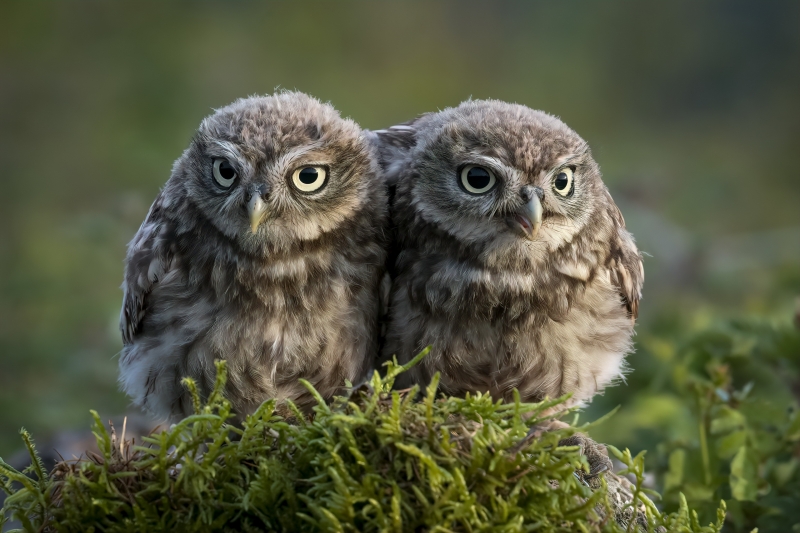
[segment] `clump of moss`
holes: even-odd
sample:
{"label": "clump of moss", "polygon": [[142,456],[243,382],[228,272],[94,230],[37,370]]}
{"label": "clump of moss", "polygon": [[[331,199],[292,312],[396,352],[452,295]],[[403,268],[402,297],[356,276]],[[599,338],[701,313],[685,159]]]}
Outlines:
{"label": "clump of moss", "polygon": [[576,449],[558,444],[572,430],[537,433],[545,412],[560,401],[533,404],[496,402],[484,394],[460,398],[437,396],[437,379],[425,390],[391,391],[394,379],[404,368],[390,363],[383,378],[376,372],[370,381],[329,405],[320,396],[312,416],[304,415],[290,403],[280,406],[269,400],[239,425],[233,424],[230,404],[224,399],[225,365],[219,362],[215,390],[203,404],[191,380],[184,382],[194,396],[195,414],[166,430],[146,438],[143,446],[135,446],[108,431],[94,412],[94,429],[100,452],[81,461],[60,463],[52,473],[46,475],[28,434],[23,435],[33,458],[32,466],[20,473],[0,460],[0,483],[9,494],[2,513],[20,520],[26,531],[167,531],[484,532],[562,531],[613,532],[638,529],[712,533],[721,530],[725,510],[720,508],[717,523],[702,527],[684,504],[677,513],[662,514],[642,490],[643,457],[612,450],[638,480],[629,486],[630,501],[621,501],[605,480],[594,480],[592,488],[579,473],[588,467]]}

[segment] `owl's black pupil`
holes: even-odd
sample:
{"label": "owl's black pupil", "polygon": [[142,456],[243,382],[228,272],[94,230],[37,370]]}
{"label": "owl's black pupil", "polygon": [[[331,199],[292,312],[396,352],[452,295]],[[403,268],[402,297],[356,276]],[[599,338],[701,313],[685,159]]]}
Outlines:
{"label": "owl's black pupil", "polygon": [[300,171],[299,176],[300,181],[304,184],[309,185],[313,183],[317,180],[318,176],[318,171],[313,168],[306,168]]}
{"label": "owl's black pupil", "polygon": [[223,179],[229,180],[234,178],[236,173],[234,168],[227,161],[223,161],[219,166],[219,172]]}
{"label": "owl's black pupil", "polygon": [[478,167],[474,167],[468,171],[467,176],[467,180],[470,186],[474,188],[479,190],[483,189],[489,185],[491,179],[489,173],[485,169]]}
{"label": "owl's black pupil", "polygon": [[561,172],[557,177],[555,181],[555,187],[559,190],[564,190],[568,185],[568,178],[566,174],[566,173]]}

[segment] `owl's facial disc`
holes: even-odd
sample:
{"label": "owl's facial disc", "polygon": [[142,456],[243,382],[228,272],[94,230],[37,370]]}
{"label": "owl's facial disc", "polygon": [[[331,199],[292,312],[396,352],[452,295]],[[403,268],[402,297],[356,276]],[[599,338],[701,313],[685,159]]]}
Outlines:
{"label": "owl's facial disc", "polygon": [[529,240],[535,240],[540,228],[542,227],[542,203],[539,199],[539,191],[534,191],[532,187],[524,187],[522,191],[522,198],[528,200],[518,208],[515,212],[510,214],[506,219],[506,223],[510,228]]}

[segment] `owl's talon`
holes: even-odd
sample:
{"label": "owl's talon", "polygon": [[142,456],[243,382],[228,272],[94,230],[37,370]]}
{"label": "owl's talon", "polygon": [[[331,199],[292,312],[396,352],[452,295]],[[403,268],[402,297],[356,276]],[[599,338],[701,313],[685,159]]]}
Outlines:
{"label": "owl's talon", "polygon": [[587,477],[593,478],[603,473],[611,470],[611,465],[603,463],[593,465],[590,469],[590,473]]}
{"label": "owl's talon", "polygon": [[583,476],[586,479],[592,479],[607,471],[612,471],[612,463],[608,456],[607,450],[605,446],[580,433],[577,433],[559,442],[559,446],[575,446],[579,447],[581,454],[585,456],[589,465],[589,472]]}

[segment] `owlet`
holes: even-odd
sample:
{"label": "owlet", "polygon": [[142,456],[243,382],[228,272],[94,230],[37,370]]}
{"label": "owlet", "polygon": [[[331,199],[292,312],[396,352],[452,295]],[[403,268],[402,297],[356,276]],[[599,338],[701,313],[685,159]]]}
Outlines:
{"label": "owlet", "polygon": [[298,380],[308,379],[324,397],[330,397],[348,381],[359,381],[370,370],[378,342],[378,289],[385,267],[384,223],[386,216],[385,191],[376,178],[377,163],[363,131],[352,121],[341,118],[331,106],[299,92],[286,92],[239,100],[204,119],[189,147],[175,163],[171,175],[129,247],[126,263],[121,327],[124,344],[120,361],[122,388],[139,404],[154,414],[175,419],[191,413],[191,400],[180,381],[185,375],[194,379],[204,395],[214,383],[216,358],[228,360],[227,396],[240,417],[252,411],[267,398],[290,399],[303,407],[314,401]]}
{"label": "owlet", "polygon": [[393,194],[391,214],[395,245],[389,268],[393,279],[384,355],[406,362],[429,344],[433,350],[405,379],[425,384],[436,371],[441,372],[441,390],[452,395],[484,391],[509,400],[515,387],[525,402],[571,394],[568,405],[583,404],[623,373],[625,355],[629,352],[643,281],[642,259],[604,183],[586,142],[559,119],[524,106],[495,101],[469,101],[440,112],[424,115],[412,122],[373,133]]}

